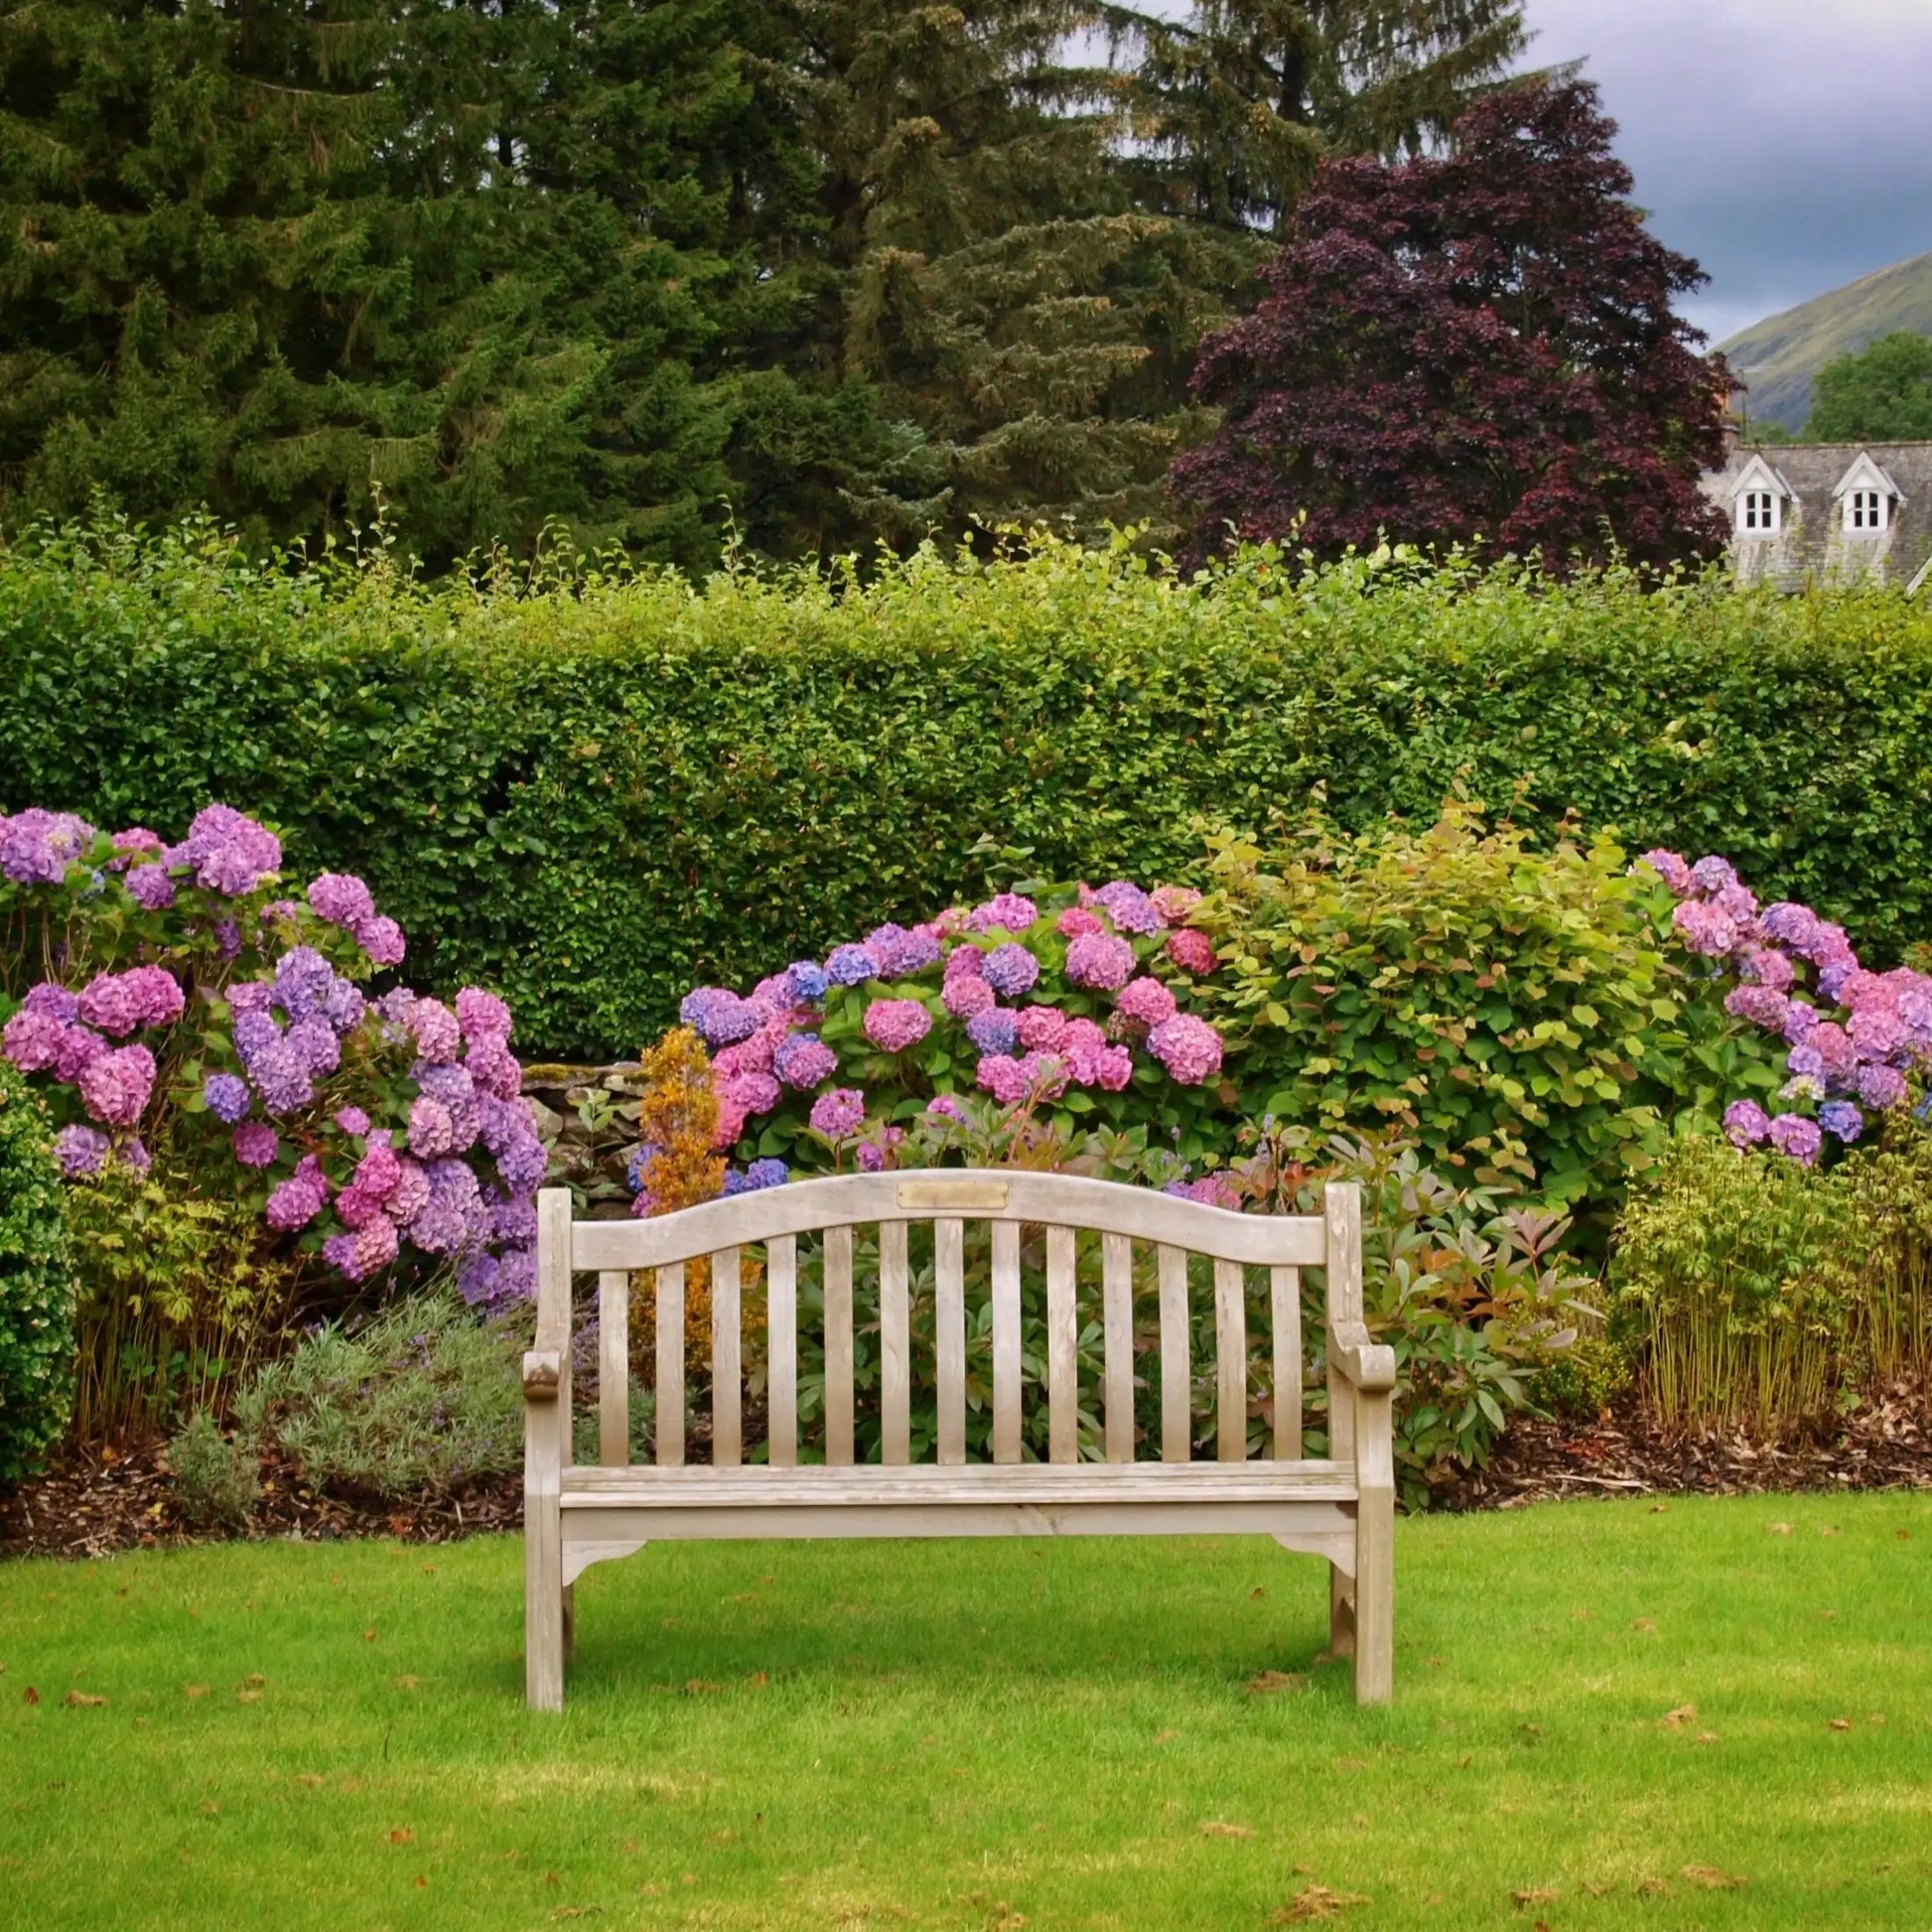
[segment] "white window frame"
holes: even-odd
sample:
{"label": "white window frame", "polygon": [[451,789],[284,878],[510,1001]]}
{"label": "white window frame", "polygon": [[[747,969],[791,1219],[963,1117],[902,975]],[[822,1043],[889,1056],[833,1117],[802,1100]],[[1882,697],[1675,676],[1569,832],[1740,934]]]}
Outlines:
{"label": "white window frame", "polygon": [[1859,537],[1869,537],[1881,534],[1888,528],[1889,498],[1884,490],[1871,485],[1862,485],[1847,491],[1844,503],[1844,528],[1847,534]]}
{"label": "white window frame", "polygon": [[1781,531],[1781,500],[1777,491],[1766,488],[1751,488],[1738,493],[1736,513],[1736,532],[1740,537],[1759,539],[1775,537]]}

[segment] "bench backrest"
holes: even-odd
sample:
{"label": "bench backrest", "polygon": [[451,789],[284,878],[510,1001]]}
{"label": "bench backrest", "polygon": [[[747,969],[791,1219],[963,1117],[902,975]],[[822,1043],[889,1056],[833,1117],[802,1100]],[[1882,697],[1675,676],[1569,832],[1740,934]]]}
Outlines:
{"label": "bench backrest", "polygon": [[[1250,1216],[1115,1181],[1009,1170],[927,1170],[796,1181],[641,1220],[573,1220],[569,1190],[546,1190],[539,1199],[537,1338],[525,1378],[555,1376],[568,1432],[571,1277],[599,1274],[601,1447],[605,1463],[626,1462],[629,1275],[648,1269],[655,1274],[655,1461],[672,1466],[685,1460],[685,1265],[706,1256],[711,1268],[713,1463],[735,1466],[743,1459],[743,1251],[762,1247],[764,1258],[769,1464],[782,1468],[798,1461],[799,1240],[817,1241],[824,1336],[823,1460],[836,1465],[854,1461],[854,1230],[877,1225],[880,1443],[886,1464],[909,1460],[911,1385],[910,1237],[915,1223],[930,1223],[932,1317],[937,1396],[936,1460],[955,1465],[967,1461],[967,1224],[990,1223],[991,1449],[994,1462],[1022,1460],[1022,1230],[1043,1229],[1046,1430],[1050,1461],[1078,1460],[1081,1309],[1100,1316],[1105,1457],[1134,1460],[1134,1244],[1152,1249],[1158,1286],[1162,1459],[1191,1459],[1189,1257],[1211,1261],[1216,1369],[1216,1451],[1222,1461],[1248,1458],[1251,1302],[1270,1329],[1263,1353],[1273,1418],[1263,1450],[1284,1461],[1303,1457],[1302,1268],[1324,1270],[1327,1325],[1355,1334],[1361,1315],[1360,1203],[1354,1184],[1330,1183],[1321,1216]],[[1248,1269],[1267,1271],[1251,1297]]]}

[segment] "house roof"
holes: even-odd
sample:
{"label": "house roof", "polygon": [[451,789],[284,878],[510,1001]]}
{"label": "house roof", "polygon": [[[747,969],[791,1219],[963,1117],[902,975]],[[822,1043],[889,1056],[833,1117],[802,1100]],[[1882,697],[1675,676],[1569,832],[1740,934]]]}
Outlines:
{"label": "house roof", "polygon": [[[1814,579],[1844,580],[1873,574],[1920,591],[1932,576],[1932,441],[1898,443],[1774,445],[1759,450],[1733,444],[1724,468],[1704,475],[1703,492],[1731,516],[1736,498],[1745,487],[1774,489],[1786,499],[1776,535],[1750,536],[1732,529],[1731,556],[1739,578],[1795,590]],[[1881,489],[1889,498],[1886,530],[1869,534],[1849,533],[1844,526],[1844,494],[1854,487]]]}

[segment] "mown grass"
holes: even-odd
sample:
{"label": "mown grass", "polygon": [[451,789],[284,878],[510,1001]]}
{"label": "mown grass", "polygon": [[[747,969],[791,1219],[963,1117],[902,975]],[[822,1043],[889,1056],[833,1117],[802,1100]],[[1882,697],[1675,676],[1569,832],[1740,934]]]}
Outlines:
{"label": "mown grass", "polygon": [[[1932,1497],[1583,1503],[1400,1526],[1397,1703],[1365,1714],[1350,1703],[1344,1665],[1313,1663],[1326,1635],[1321,1568],[1257,1541],[716,1546],[653,1550],[584,1580],[569,1714],[543,1721],[521,1707],[519,1544],[215,1547],[73,1567],[38,1561],[0,1567],[0,1921],[24,1927],[534,1927],[582,1916],[613,1927],[1256,1927],[1345,1893],[1338,1922],[1366,1927],[1927,1927],[1932,1909]],[[1307,1674],[1283,1689],[1250,1688],[1263,1671]]]}

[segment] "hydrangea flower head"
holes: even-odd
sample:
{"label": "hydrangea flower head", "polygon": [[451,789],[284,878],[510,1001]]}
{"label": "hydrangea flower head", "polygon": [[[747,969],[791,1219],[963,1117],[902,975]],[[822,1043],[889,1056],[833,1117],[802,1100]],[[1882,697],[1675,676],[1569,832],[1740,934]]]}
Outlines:
{"label": "hydrangea flower head", "polygon": [[1086,935],[1103,933],[1108,929],[1105,920],[1089,907],[1077,905],[1063,910],[1056,922],[1055,929],[1059,936],[1070,940]]}
{"label": "hydrangea flower head", "polygon": [[1164,886],[1156,889],[1150,897],[1163,925],[1173,927],[1183,925],[1202,901],[1203,894],[1192,888],[1174,886]]}
{"label": "hydrangea flower head", "polygon": [[1746,954],[1741,970],[1744,977],[1752,982],[1775,992],[1788,992],[1795,980],[1795,972],[1788,955],[1771,947],[1756,947]]}
{"label": "hydrangea flower head", "polygon": [[1030,1050],[1052,1052],[1060,1049],[1068,1029],[1067,1017],[1054,1007],[1031,1006],[1020,1011],[1015,1017],[1018,1043]]}
{"label": "hydrangea flower head", "polygon": [[103,1052],[82,1070],[77,1079],[81,1101],[92,1118],[107,1126],[130,1127],[136,1123],[149,1102],[156,1075],[156,1061],[146,1046],[135,1045]]}
{"label": "hydrangea flower head", "polygon": [[107,1136],[90,1127],[69,1124],[55,1136],[54,1151],[64,1173],[70,1179],[94,1175],[101,1171],[111,1150],[111,1144]]}
{"label": "hydrangea flower head", "polygon": [[1148,1047],[1175,1081],[1183,1085],[1200,1085],[1221,1067],[1222,1043],[1219,1035],[1206,1023],[1191,1015],[1177,1014],[1150,1031]]}
{"label": "hydrangea flower head", "polygon": [[375,906],[371,891],[358,876],[324,872],[313,881],[307,891],[308,903],[317,916],[326,922],[349,930],[375,917]]}
{"label": "hydrangea flower head", "polygon": [[727,1079],[714,1081],[714,1089],[722,1107],[731,1107],[748,1119],[775,1108],[782,1097],[782,1089],[778,1080],[769,1072],[744,1071]]}
{"label": "hydrangea flower head", "polygon": [[162,863],[147,863],[131,868],[126,876],[124,883],[129,894],[142,908],[149,911],[159,911],[171,908],[176,903],[177,892],[176,883],[169,868]]}
{"label": "hydrangea flower head", "polygon": [[941,950],[937,936],[923,927],[908,929],[888,922],[867,935],[865,947],[877,962],[880,977],[891,979],[911,976],[940,962]]}
{"label": "hydrangea flower head", "polygon": [[218,804],[207,807],[193,820],[187,840],[167,854],[170,863],[194,866],[197,883],[207,890],[234,897],[251,892],[281,869],[281,841],[263,825],[230,807]]}
{"label": "hydrangea flower head", "polygon": [[204,1098],[207,1111],[225,1124],[232,1126],[246,1117],[252,1106],[252,1095],[245,1081],[232,1073],[218,1072],[207,1076],[204,1088]]}
{"label": "hydrangea flower head", "polygon": [[1863,1104],[1876,1110],[1883,1110],[1903,1105],[1909,1096],[1905,1075],[1895,1067],[1882,1065],[1866,1065],[1859,1070],[1857,1084],[1858,1097]]}
{"label": "hydrangea flower head", "polygon": [[1168,956],[1184,971],[1196,978],[1209,976],[1215,971],[1218,963],[1213,944],[1208,935],[1194,927],[1183,927],[1171,932],[1166,945]]}
{"label": "hydrangea flower head", "polygon": [[773,1067],[779,1080],[786,1086],[803,1091],[817,1086],[837,1072],[837,1054],[815,1034],[804,1033],[790,1035],[777,1045],[773,1059]]}
{"label": "hydrangea flower head", "polygon": [[803,960],[794,962],[785,969],[785,976],[789,983],[796,1005],[813,1006],[824,997],[830,983],[825,970],[815,961]]}
{"label": "hydrangea flower head", "polygon": [[1818,1126],[1848,1146],[1859,1139],[1863,1127],[1863,1117],[1859,1107],[1851,1101],[1840,1100],[1827,1102],[1818,1110]]}
{"label": "hydrangea flower head", "polygon": [[261,1169],[272,1165],[279,1153],[279,1140],[273,1128],[262,1122],[245,1122],[235,1128],[232,1139],[232,1149],[238,1164],[253,1169]]}
{"label": "hydrangea flower head", "polygon": [[975,1078],[978,1086],[989,1093],[1003,1106],[1017,1105],[1026,1099],[1029,1091],[1028,1077],[1019,1060],[1006,1053],[986,1053],[977,1062]]}
{"label": "hydrangea flower head", "polygon": [[69,1028],[49,1014],[24,1005],[12,1015],[0,1030],[0,1052],[23,1072],[41,1072],[58,1065]]}
{"label": "hydrangea flower head", "polygon": [[1817,1122],[1797,1114],[1783,1113],[1770,1120],[1767,1137],[1777,1151],[1807,1166],[1815,1164],[1822,1148],[1822,1132]]}
{"label": "hydrangea flower head", "polygon": [[1816,941],[1821,923],[1816,913],[1803,904],[1790,901],[1777,901],[1763,908],[1759,916],[1759,927],[1767,938],[1788,947],[1802,957],[1809,957],[1810,949]]}
{"label": "hydrangea flower head", "polygon": [[1115,1018],[1136,1028],[1149,1029],[1173,1017],[1176,1010],[1175,996],[1166,983],[1145,975],[1131,981],[1122,988],[1115,1005]]}
{"label": "hydrangea flower head", "polygon": [[1104,908],[1120,931],[1143,935],[1151,934],[1161,929],[1163,922],[1151,897],[1134,883],[1116,879],[1093,894],[1093,901]]}
{"label": "hydrangea flower head", "polygon": [[963,1106],[953,1094],[938,1094],[928,1102],[925,1110],[928,1116],[942,1118],[957,1124],[964,1124],[967,1119]]}
{"label": "hydrangea flower head", "polygon": [[405,1024],[421,1059],[431,1063],[450,1063],[456,1060],[463,1044],[461,1029],[456,1015],[438,1001],[419,998],[410,1008]]}
{"label": "hydrangea flower head", "polygon": [[964,943],[954,948],[945,958],[944,978],[947,984],[958,978],[983,978],[987,955],[976,946]]}
{"label": "hydrangea flower head", "polygon": [[1673,927],[1689,950],[1707,956],[1724,956],[1737,945],[1738,935],[1734,922],[1720,908],[1703,900],[1687,898],[1679,902],[1673,913]]}
{"label": "hydrangea flower head", "polygon": [[401,964],[406,955],[406,939],[401,927],[393,918],[379,915],[356,924],[351,935],[371,962],[378,967],[393,967]]}
{"label": "hydrangea flower head", "polygon": [[366,1136],[370,1129],[370,1118],[362,1108],[354,1106],[346,1106],[337,1111],[333,1118],[335,1126],[345,1134],[354,1137]]}
{"label": "hydrangea flower head", "polygon": [[40,808],[30,808],[10,818],[0,814],[0,876],[19,885],[61,885],[69,868],[85,856],[96,835],[93,827],[75,814],[50,812]]}
{"label": "hydrangea flower head", "polygon": [[837,1139],[847,1137],[857,1132],[865,1121],[865,1099],[862,1091],[841,1087],[821,1096],[813,1103],[808,1121],[813,1130],[829,1138]]}
{"label": "hydrangea flower head", "polygon": [[1009,892],[1000,894],[972,909],[967,922],[969,929],[975,932],[1002,930],[1012,933],[1022,932],[1031,927],[1038,916],[1035,901],[1023,895]]}
{"label": "hydrangea flower head", "polygon": [[925,1037],[931,1028],[931,1016],[921,1001],[909,1000],[875,1000],[867,1007],[863,1024],[868,1039],[883,1051],[894,1053],[902,1051]]}
{"label": "hydrangea flower head", "polygon": [[832,985],[847,986],[860,985],[877,976],[878,966],[871,952],[860,944],[846,944],[835,948],[826,960],[824,970],[828,980]]}
{"label": "hydrangea flower head", "polygon": [[1018,1022],[1011,1012],[996,1009],[974,1016],[967,1024],[966,1031],[970,1041],[984,1053],[998,1056],[1011,1054],[1018,1043]]}
{"label": "hydrangea flower head", "polygon": [[1724,1000],[1725,1011],[1734,1017],[1741,1018],[1766,1031],[1782,1033],[1786,1024],[1789,1003],[1785,995],[1764,986],[1745,983],[1733,987]]}
{"label": "hydrangea flower head", "polygon": [[1031,991],[1039,978],[1039,962],[1027,947],[1016,942],[1007,942],[995,948],[985,959],[984,978],[1000,997],[1012,999]]}
{"label": "hydrangea flower head", "polygon": [[460,1030],[468,1041],[507,1042],[513,1031],[512,1015],[506,1003],[496,996],[479,987],[469,986],[460,990],[455,1000],[455,1011]]}
{"label": "hydrangea flower head", "polygon": [[1658,848],[1644,853],[1637,863],[1647,865],[1673,893],[1682,896],[1692,891],[1692,867],[1681,855],[1666,849]]}
{"label": "hydrangea flower head", "polygon": [[1134,974],[1137,963],[1133,947],[1127,940],[1110,934],[1087,934],[1073,939],[1068,946],[1065,965],[1066,976],[1073,984],[1091,989],[1111,991],[1121,988]]}
{"label": "hydrangea flower head", "polygon": [[943,985],[941,997],[945,1011],[954,1018],[967,1021],[995,1007],[998,996],[983,977],[963,973],[948,976]]}
{"label": "hydrangea flower head", "polygon": [[1734,868],[1721,856],[1711,855],[1700,859],[1691,867],[1690,882],[1692,890],[1709,897],[1713,897],[1739,883]]}
{"label": "hydrangea flower head", "polygon": [[1746,1098],[1732,1102],[1724,1115],[1724,1133],[1732,1145],[1741,1149],[1759,1144],[1767,1138],[1770,1128],[1770,1118],[1756,1101]]}

